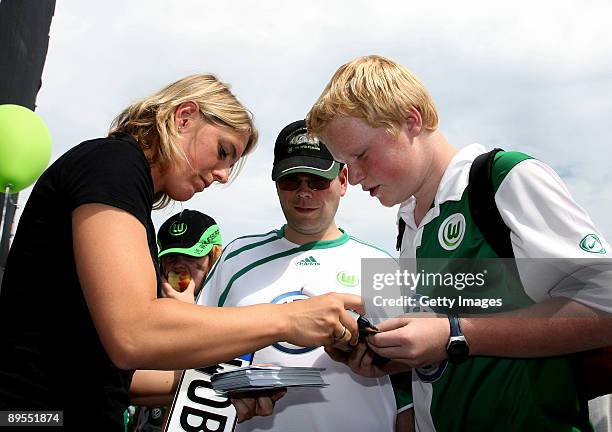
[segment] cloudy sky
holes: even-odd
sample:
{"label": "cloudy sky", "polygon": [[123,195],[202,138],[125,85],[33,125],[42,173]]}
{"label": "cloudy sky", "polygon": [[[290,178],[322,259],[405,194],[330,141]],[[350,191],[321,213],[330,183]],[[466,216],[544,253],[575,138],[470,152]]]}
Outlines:
{"label": "cloudy sky", "polygon": [[[612,239],[612,175],[610,171],[610,132],[612,120],[612,37],[610,27],[612,4],[608,1],[525,1],[501,2],[479,1],[376,1],[352,0],[264,1],[154,0],[104,1],[58,0],[51,28],[49,49],[36,109],[49,126],[54,141],[53,160],[80,141],[106,134],[111,119],[128,104],[187,74],[210,71],[232,85],[233,92],[253,111],[262,136],[258,149],[249,159],[239,178],[229,186],[215,186],[182,205],[209,213],[219,221],[225,239],[282,226],[283,219],[270,176],[274,138],[284,125],[304,116],[335,70],[342,64],[358,56],[375,53],[391,57],[417,73],[430,90],[441,114],[441,130],[457,148],[478,141],[486,146],[522,150],[550,164],[562,176],[578,203],[585,207],[608,240]],[[358,188],[351,188],[338,213],[338,224],[356,236],[394,251],[396,208],[385,208]],[[153,215],[156,226],[182,207],[178,205]],[[20,204],[24,204],[28,192],[20,194]]]}

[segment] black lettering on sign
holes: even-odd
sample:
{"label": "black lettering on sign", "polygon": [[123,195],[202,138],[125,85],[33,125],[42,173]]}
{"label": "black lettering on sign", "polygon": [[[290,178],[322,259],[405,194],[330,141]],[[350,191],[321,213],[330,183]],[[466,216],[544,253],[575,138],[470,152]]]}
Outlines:
{"label": "black lettering on sign", "polygon": [[[227,422],[227,417],[213,413],[202,411],[191,407],[185,406],[181,412],[180,423],[184,431],[189,432],[219,432],[224,430]],[[187,421],[188,416],[198,417],[202,420],[199,425],[195,426],[190,425]],[[216,422],[217,426],[215,429],[209,429],[207,424],[208,420]]]}
{"label": "black lettering on sign", "polygon": [[224,363],[233,366],[240,367],[244,365],[248,364],[248,363],[240,359],[233,359]]}
{"label": "black lettering on sign", "polygon": [[212,407],[219,408],[225,408],[231,405],[231,401],[227,398],[222,398],[225,400],[218,401],[206,398],[196,395],[196,389],[202,387],[212,389],[211,383],[203,380],[193,380],[189,385],[187,392],[187,396],[189,400],[200,404]]}
{"label": "black lettering on sign", "polygon": [[215,365],[210,366],[201,368],[195,368],[196,371],[210,375],[223,371],[227,365],[237,367],[242,367],[244,363],[244,365],[249,364],[244,361],[240,359],[233,359],[226,362]]}
{"label": "black lettering on sign", "polygon": [[212,375],[218,372],[222,369],[221,365],[213,365],[207,367],[201,368],[194,369],[197,371],[205,374]]}

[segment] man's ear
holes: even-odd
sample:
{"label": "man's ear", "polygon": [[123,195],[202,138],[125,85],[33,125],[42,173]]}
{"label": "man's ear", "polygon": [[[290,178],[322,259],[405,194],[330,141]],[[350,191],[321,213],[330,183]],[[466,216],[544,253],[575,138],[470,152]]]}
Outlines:
{"label": "man's ear", "polygon": [[174,116],[174,120],[177,127],[180,130],[187,127],[191,121],[199,118],[199,107],[197,103],[193,101],[187,101],[182,103],[176,108]]}
{"label": "man's ear", "polygon": [[414,137],[418,136],[421,132],[423,127],[423,123],[421,114],[416,107],[412,107],[408,110],[407,110],[404,116],[405,121],[404,126],[406,132],[409,137]]}
{"label": "man's ear", "polygon": [[345,166],[343,166],[339,173],[338,178],[340,182],[341,185],[340,196],[344,196],[346,193],[348,186],[348,168],[345,164]]}

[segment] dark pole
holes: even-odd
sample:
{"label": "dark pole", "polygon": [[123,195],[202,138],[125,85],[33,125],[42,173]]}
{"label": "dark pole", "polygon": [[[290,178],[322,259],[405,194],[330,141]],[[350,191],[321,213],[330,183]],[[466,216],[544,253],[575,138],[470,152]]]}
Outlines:
{"label": "dark pole", "polygon": [[[22,105],[34,111],[36,104],[36,97],[41,85],[41,78],[49,42],[49,33],[51,21],[55,10],[55,0],[0,0],[0,104],[11,104]],[[2,232],[0,236],[0,283],[2,279],[8,253],[11,233],[16,208],[17,194],[9,196]],[[2,214],[5,200],[5,194],[0,191],[0,215]]]}

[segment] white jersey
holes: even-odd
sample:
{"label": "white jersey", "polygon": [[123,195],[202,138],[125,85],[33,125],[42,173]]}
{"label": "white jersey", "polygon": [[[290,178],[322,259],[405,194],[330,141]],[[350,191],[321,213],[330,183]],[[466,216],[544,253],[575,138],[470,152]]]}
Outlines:
{"label": "white jersey", "polygon": [[[317,295],[333,291],[360,295],[361,258],[390,258],[387,254],[344,233],[340,238],[330,241],[320,241],[302,245],[295,244],[284,238],[284,229],[261,235],[238,238],[227,246],[207,281],[197,301],[198,304],[214,306],[245,306],[263,303],[286,303],[307,298],[304,291]],[[353,432],[394,431],[397,408],[392,387],[388,376],[381,378],[365,378],[352,373],[347,366],[331,360],[322,348],[299,347],[285,342],[279,342],[254,353],[253,363],[271,363],[288,366],[309,366],[326,368],[322,375],[328,387],[320,389],[289,389],[288,393],[276,403],[273,416],[267,417],[256,417],[237,426],[237,431],[349,431]]]}
{"label": "white jersey", "polygon": [[[496,204],[503,220],[511,232],[510,237],[521,284],[492,284],[493,289],[486,294],[522,307],[556,297],[565,297],[606,312],[612,312],[612,288],[608,282],[612,273],[610,262],[610,247],[584,210],[576,204],[558,175],[545,164],[519,152],[502,152],[493,166],[492,173]],[[584,421],[584,407],[578,404],[573,374],[565,357],[553,357],[533,359],[512,359],[474,356],[458,366],[445,361],[413,370],[412,390],[415,402],[415,422],[417,431],[546,430],[577,430]],[[432,205],[417,227],[414,216],[416,201],[413,196],[400,206],[399,215],[407,225],[402,240],[401,257],[420,260],[430,258],[460,259],[465,258],[493,258],[497,256],[485,239],[472,217],[467,192],[470,168],[474,159],[486,150],[478,144],[463,148],[453,157],[442,178]],[[544,264],[554,259],[564,265],[559,268]],[[579,258],[571,268],[569,258]],[[590,272],[586,264],[599,268]],[[462,293],[470,294],[472,288],[466,288]]]}

